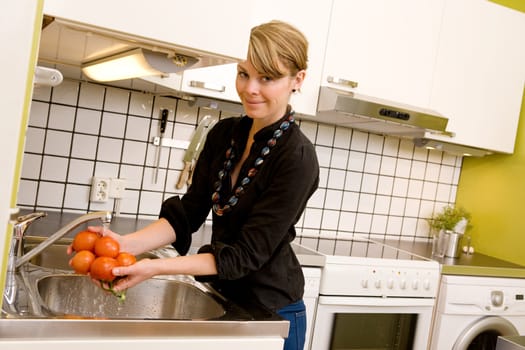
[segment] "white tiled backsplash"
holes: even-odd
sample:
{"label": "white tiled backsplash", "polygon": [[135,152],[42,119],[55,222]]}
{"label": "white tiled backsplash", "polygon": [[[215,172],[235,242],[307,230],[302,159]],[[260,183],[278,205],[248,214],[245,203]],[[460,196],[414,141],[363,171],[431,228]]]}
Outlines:
{"label": "white tiled backsplash", "polygon": [[[35,88],[26,143],[18,205],[27,209],[85,213],[96,210],[118,210],[121,216],[156,219],[162,200],[176,194],[183,194],[186,189],[176,190],[175,186],[183,165],[184,149],[163,148],[160,162],[158,183],[153,182],[156,148],[151,142],[153,137],[158,135],[159,108],[166,108],[170,110],[165,137],[189,141],[198,121],[208,113],[222,118],[232,115],[227,112],[200,108],[185,100],[160,96],[90,83],[66,80],[56,88]],[[296,224],[300,242],[315,247],[321,244],[335,247],[338,241],[354,233],[365,234],[374,237],[400,237],[413,240],[428,239],[428,227],[425,220],[434,210],[455,202],[457,186],[461,169],[462,159],[442,152],[417,148],[408,140],[365,133],[346,128],[299,120],[300,127],[316,146],[321,170],[320,187],[309,201],[302,219]],[[112,198],[106,203],[89,202],[90,184],[93,176],[127,179],[125,197],[117,206]]]}

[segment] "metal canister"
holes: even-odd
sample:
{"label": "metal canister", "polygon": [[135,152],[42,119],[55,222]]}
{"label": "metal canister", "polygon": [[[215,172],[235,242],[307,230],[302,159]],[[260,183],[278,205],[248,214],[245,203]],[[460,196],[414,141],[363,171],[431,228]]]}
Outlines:
{"label": "metal canister", "polygon": [[445,230],[445,235],[447,235],[447,245],[445,251],[445,256],[447,257],[454,258],[458,258],[460,254],[460,250],[459,246],[461,238],[464,234],[449,230]]}

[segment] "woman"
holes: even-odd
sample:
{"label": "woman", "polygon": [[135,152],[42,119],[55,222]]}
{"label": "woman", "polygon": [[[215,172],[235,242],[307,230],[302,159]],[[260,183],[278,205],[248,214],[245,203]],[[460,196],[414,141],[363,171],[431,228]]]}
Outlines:
{"label": "woman", "polygon": [[181,274],[204,276],[225,296],[234,302],[255,301],[276,312],[290,321],[290,333],[284,349],[303,349],[306,325],[305,308],[302,302],[304,279],[300,265],[290,245],[295,236],[294,224],[299,220],[309,198],[317,188],[319,179],[319,167],[314,147],[295,123],[289,101],[292,94],[299,90],[304,80],[307,66],[307,40],[297,29],[283,22],[274,21],[252,28],[247,59],[238,65],[236,88],[246,114],[242,117],[221,120],[209,133],[204,148],[196,165],[192,184],[185,195],[169,198],[162,205],[158,221],[136,232],[121,236],[107,230],[104,234],[114,236],[121,244],[121,250],[136,254],[170,243],[184,256],[190,247],[192,233],[198,230],[212,209],[213,213],[212,239],[210,244],[202,247],[197,254],[168,259],[142,260],[131,266],[114,268],[113,273],[117,276],[125,276],[114,287],[118,292],[156,275]]}

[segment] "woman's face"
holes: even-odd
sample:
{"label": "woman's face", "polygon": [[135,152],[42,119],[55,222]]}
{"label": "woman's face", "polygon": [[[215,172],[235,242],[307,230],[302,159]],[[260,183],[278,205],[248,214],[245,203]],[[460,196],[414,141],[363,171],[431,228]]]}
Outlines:
{"label": "woman's face", "polygon": [[244,108],[246,114],[254,119],[264,120],[268,125],[280,119],[285,113],[293,89],[299,89],[304,79],[305,72],[301,71],[295,76],[287,75],[281,78],[273,79],[258,73],[249,60],[239,63],[236,81],[236,89]]}

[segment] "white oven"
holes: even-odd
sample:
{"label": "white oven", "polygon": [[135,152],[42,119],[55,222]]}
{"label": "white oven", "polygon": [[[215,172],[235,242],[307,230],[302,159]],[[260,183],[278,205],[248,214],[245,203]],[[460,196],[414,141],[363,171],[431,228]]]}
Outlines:
{"label": "white oven", "polygon": [[351,242],[355,250],[348,256],[326,256],[326,262],[322,272],[319,297],[311,349],[320,350],[383,349],[402,350],[420,350],[428,348],[434,307],[440,278],[440,269],[438,263],[376,242],[359,240]]}
{"label": "white oven", "polygon": [[423,299],[348,297],[324,297],[319,298],[312,349],[328,349],[332,350],[351,349],[426,349],[432,320],[433,300]]}

